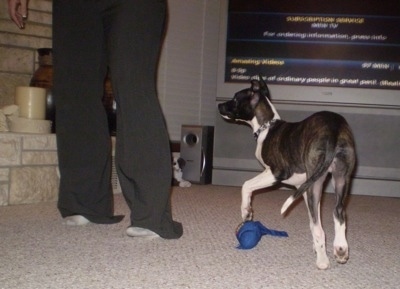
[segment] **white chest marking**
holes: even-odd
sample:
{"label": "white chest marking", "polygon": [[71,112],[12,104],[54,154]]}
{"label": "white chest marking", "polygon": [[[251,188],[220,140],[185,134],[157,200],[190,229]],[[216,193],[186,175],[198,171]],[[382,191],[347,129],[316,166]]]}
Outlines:
{"label": "white chest marking", "polygon": [[266,131],[261,132],[257,140],[257,144],[256,148],[255,155],[257,159],[265,168],[269,168],[270,167],[266,165],[262,158],[262,145],[268,133],[269,129],[265,130]]}

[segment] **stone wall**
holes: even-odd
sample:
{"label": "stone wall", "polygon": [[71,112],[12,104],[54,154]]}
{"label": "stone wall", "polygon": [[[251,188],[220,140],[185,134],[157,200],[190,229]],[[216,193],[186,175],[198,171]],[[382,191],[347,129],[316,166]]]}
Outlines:
{"label": "stone wall", "polygon": [[[0,206],[35,203],[45,201],[54,201],[58,199],[59,183],[59,177],[56,138],[55,134],[39,134],[0,132]],[[112,167],[111,184],[113,193],[121,193],[122,191],[117,175],[114,159],[115,151],[115,137],[112,137]]]}
{"label": "stone wall", "polygon": [[[57,157],[55,139],[55,135],[39,135],[0,133],[0,206],[54,200],[58,197]],[[15,87],[29,85],[32,76],[38,65],[37,48],[52,47],[52,0],[29,0],[28,22],[25,29],[19,29],[10,19],[8,15],[7,1],[0,1],[0,108],[14,103]]]}
{"label": "stone wall", "polygon": [[0,1],[0,107],[14,103],[15,86],[25,86],[29,85],[30,80],[37,67],[37,48],[52,47],[52,1],[48,0],[29,0],[29,12],[28,23],[25,29],[20,29],[9,19],[7,5],[7,1]]}
{"label": "stone wall", "polygon": [[29,134],[7,133],[0,133],[0,206],[33,203],[44,201],[53,201],[57,199],[58,194],[59,178],[57,172],[57,168],[58,162],[57,158],[56,139],[54,134]]}

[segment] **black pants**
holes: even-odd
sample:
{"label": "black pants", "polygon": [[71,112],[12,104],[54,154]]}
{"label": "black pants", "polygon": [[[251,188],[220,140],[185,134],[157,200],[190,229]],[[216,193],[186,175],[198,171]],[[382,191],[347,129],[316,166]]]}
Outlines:
{"label": "black pants", "polygon": [[111,72],[113,91],[117,104],[117,137],[115,162],[119,179],[124,196],[131,211],[131,226],[148,228],[165,238],[179,238],[182,233],[182,225],[172,220],[170,203],[171,167],[171,157],[168,134],[156,90],[156,75],[159,55],[163,37],[166,8],[166,0],[53,0],[54,94],[56,105],[57,138],[59,162],[61,177],[58,207],[63,217],[79,214],[96,223],[112,223],[121,220],[113,216],[113,197],[110,183],[111,167],[111,150],[106,113],[101,100],[103,93],[103,82],[108,65]]}

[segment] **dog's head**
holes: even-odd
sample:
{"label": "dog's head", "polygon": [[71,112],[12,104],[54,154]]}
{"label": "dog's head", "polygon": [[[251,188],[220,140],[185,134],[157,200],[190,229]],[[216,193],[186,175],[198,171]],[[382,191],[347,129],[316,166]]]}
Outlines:
{"label": "dog's head", "polygon": [[253,126],[255,124],[261,125],[275,118],[279,118],[275,109],[269,101],[269,91],[267,85],[264,80],[260,76],[260,80],[251,80],[251,88],[244,89],[238,92],[234,95],[233,99],[218,105],[219,111],[222,117],[229,120],[245,122]]}
{"label": "dog's head", "polygon": [[186,161],[182,158],[178,157],[174,157],[173,160],[173,167],[174,171],[181,171],[185,165],[186,163]]}

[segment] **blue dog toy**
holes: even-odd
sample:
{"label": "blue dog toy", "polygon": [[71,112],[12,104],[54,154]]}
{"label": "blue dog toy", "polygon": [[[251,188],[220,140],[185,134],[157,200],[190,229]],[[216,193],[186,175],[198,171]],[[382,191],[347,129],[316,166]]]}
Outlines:
{"label": "blue dog toy", "polygon": [[251,249],[257,245],[263,235],[269,235],[281,237],[288,237],[287,233],[283,231],[278,231],[269,229],[264,226],[261,222],[257,221],[246,221],[239,226],[236,232],[236,236],[239,242],[238,249]]}

